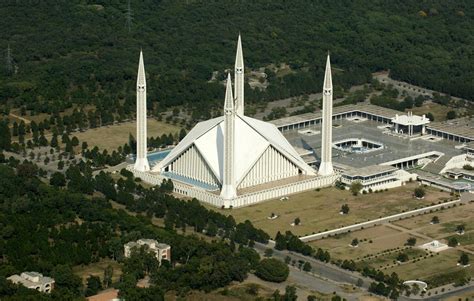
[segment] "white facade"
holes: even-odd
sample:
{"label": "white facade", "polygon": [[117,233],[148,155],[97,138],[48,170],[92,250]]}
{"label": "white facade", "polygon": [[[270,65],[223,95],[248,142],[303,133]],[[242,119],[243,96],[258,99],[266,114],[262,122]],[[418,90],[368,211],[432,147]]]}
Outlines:
{"label": "white facade", "polygon": [[34,289],[41,292],[46,293],[50,293],[54,286],[55,281],[52,278],[43,276],[41,273],[33,272],[24,272],[19,275],[13,275],[7,278],[9,280],[15,284],[21,284],[26,287],[30,289]]}
{"label": "white facade", "polygon": [[241,38],[240,34],[239,34],[237,46],[236,57],[234,71],[234,78],[235,82],[234,85],[235,93],[234,91],[235,100],[235,104],[236,114],[244,115],[244,87],[245,83],[244,78],[244,65]]}
{"label": "white facade", "polygon": [[[137,136],[144,138],[137,142],[137,160],[132,170],[136,176],[152,184],[160,184],[163,179],[173,179],[174,191],[190,197],[194,197],[220,207],[237,207],[310,189],[333,185],[338,176],[334,174],[331,161],[331,147],[332,83],[329,56],[325,79],[325,107],[328,129],[324,135],[327,146],[323,152],[325,171],[318,176],[313,168],[306,164],[294,148],[274,125],[244,115],[244,66],[241,40],[239,35],[235,65],[235,84],[233,93],[230,75],[228,76],[223,116],[198,123],[174,149],[161,161],[154,166],[151,171],[144,167],[139,158],[146,158],[146,126],[137,121]],[[141,112],[140,116],[146,116],[146,100],[144,94],[137,94],[137,110]],[[139,71],[139,87],[145,84],[143,61],[141,56]]]}
{"label": "white facade", "polygon": [[[200,187],[194,186],[178,181],[174,181],[174,192],[190,198],[195,198],[216,207],[223,208],[236,208],[248,206],[257,203],[276,198],[319,188],[328,187],[333,186],[340,176],[337,174],[327,176],[317,176],[285,184],[276,185],[259,190],[242,194],[231,200],[226,200],[211,191],[206,190]],[[127,169],[133,173],[135,177],[139,177],[144,181],[153,185],[160,185],[166,177],[158,173],[136,171],[131,164]]]}
{"label": "white facade", "polygon": [[129,258],[131,255],[133,250],[142,246],[146,246],[149,252],[154,252],[156,259],[161,263],[162,259],[166,260],[171,261],[171,246],[161,243],[153,239],[138,239],[140,240],[128,242],[124,246],[124,254],[125,258]]}
{"label": "white facade", "polygon": [[328,53],[323,89],[322,120],[322,138],[321,157],[321,161],[318,172],[319,175],[323,175],[325,176],[334,174],[334,171],[332,163],[332,122],[333,100],[333,90],[331,68],[330,61],[330,57]]}
{"label": "white facade", "polygon": [[361,183],[362,187],[359,192],[364,192],[383,190],[402,186],[405,183],[411,180],[416,180],[417,176],[416,174],[412,174],[392,166],[382,165],[375,165],[356,169],[352,169],[348,171],[343,172],[340,180],[346,187],[346,189],[350,189],[351,184],[355,182]]}
{"label": "white facade", "polygon": [[149,164],[147,156],[147,116],[146,85],[146,80],[143,57],[143,53],[140,52],[139,66],[138,70],[137,85],[137,111],[136,115],[137,123],[137,136],[136,140],[137,144],[137,149],[135,165],[135,169],[141,171],[146,171],[150,170]]}
{"label": "white facade", "polygon": [[224,131],[225,129],[223,152],[224,152],[223,169],[223,174],[221,184],[221,196],[225,199],[234,199],[237,195],[237,191],[235,183],[235,122],[236,114],[234,106],[234,99],[232,93],[232,86],[230,74],[228,75],[224,109]]}
{"label": "white facade", "polygon": [[417,135],[415,134],[420,134],[424,135],[426,132],[426,125],[430,123],[430,120],[424,115],[421,116],[413,115],[412,112],[408,112],[408,114],[404,115],[398,115],[397,113],[394,118],[390,119],[394,126],[394,132],[400,134],[404,134],[410,136]]}

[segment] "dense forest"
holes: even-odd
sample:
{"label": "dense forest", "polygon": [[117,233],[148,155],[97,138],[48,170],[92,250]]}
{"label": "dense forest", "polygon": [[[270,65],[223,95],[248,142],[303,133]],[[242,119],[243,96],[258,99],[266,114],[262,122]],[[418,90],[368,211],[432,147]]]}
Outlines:
{"label": "dense forest", "polygon": [[[102,173],[93,179],[89,166],[84,163],[69,168],[65,175],[57,173],[52,176],[49,185],[38,177],[39,171],[33,163],[10,161],[7,165],[0,165],[0,241],[0,295],[3,300],[81,300],[90,290],[89,283],[86,291],[80,278],[71,271],[74,266],[91,264],[107,258],[119,262],[123,273],[118,282],[107,284],[116,286],[127,300],[146,300],[139,296],[148,296],[149,300],[162,300],[163,292],[173,290],[182,295],[192,289],[208,291],[228,285],[232,281],[243,281],[248,273],[259,261],[259,256],[253,249],[245,247],[256,241],[265,243],[270,238],[267,234],[253,227],[249,222],[236,223],[234,219],[206,209],[197,200],[181,201],[168,194],[173,187],[171,182],[165,182],[155,190],[145,189],[138,185],[129,172],[123,171],[124,177],[115,182],[108,174]],[[140,238],[153,238],[172,246],[172,261],[159,267],[155,258],[140,252],[128,259],[123,256],[123,244]],[[24,271],[37,271],[54,278],[57,284],[51,296],[41,295],[34,290],[30,290],[7,282],[6,277]],[[139,289],[135,287],[138,280],[149,274],[154,285],[149,289]],[[123,210],[112,209],[109,199],[124,204],[129,211],[145,213],[134,217]],[[209,242],[194,235],[182,235],[187,227],[215,239]],[[152,217],[164,218],[165,227],[155,227],[151,221]]]}
{"label": "dense forest", "polygon": [[10,108],[19,107],[31,113],[56,112],[75,104],[83,105],[92,104],[99,110],[128,115],[134,107],[134,88],[139,49],[144,49],[148,80],[150,107],[158,111],[170,106],[186,104],[190,109],[197,108],[195,118],[205,117],[222,98],[224,90],[218,81],[210,81],[213,71],[219,71],[217,79],[223,78],[225,70],[233,66],[237,34],[242,32],[245,59],[248,69],[255,69],[273,64],[287,63],[293,71],[282,75],[267,73],[269,85],[265,91],[247,89],[247,100],[257,102],[319,91],[321,85],[326,52],[330,50],[336,73],[334,82],[344,87],[370,80],[370,72],[390,69],[392,77],[453,95],[470,99],[474,93],[474,2],[466,0],[456,1],[427,0],[423,1],[352,1],[266,0],[262,1],[130,0],[130,11],[125,0],[72,0],[68,1],[1,1],[0,6],[0,47],[4,64],[0,77],[0,99],[5,113]]}

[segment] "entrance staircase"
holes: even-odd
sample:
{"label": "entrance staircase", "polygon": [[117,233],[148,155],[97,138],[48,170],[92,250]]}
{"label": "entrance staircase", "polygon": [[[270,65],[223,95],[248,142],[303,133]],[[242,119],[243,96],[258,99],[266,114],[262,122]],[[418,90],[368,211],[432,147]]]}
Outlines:
{"label": "entrance staircase", "polygon": [[451,158],[450,156],[443,155],[434,161],[427,164],[422,168],[422,170],[435,174],[439,174],[444,167]]}

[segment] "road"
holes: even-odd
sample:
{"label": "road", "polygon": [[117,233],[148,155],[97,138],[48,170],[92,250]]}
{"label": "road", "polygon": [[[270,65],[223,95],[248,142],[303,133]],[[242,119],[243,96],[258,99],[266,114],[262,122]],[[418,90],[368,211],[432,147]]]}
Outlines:
{"label": "road", "polygon": [[[273,248],[273,257],[284,261],[287,256],[297,261],[302,260],[310,263],[312,267],[312,272],[308,272],[302,271],[295,267],[290,266],[290,273],[288,281],[307,288],[307,289],[317,291],[326,294],[330,294],[335,292],[342,297],[348,300],[360,300],[360,297],[367,295],[366,290],[372,281],[372,280],[339,268],[339,267],[321,262],[312,258],[284,250],[280,251]],[[359,278],[363,279],[364,283],[362,289],[357,289],[351,293],[347,293],[346,290],[348,284],[355,286],[356,283]],[[256,242],[254,248],[262,255],[267,248],[272,248],[274,244],[270,243],[266,245]]]}
{"label": "road", "polygon": [[[284,250],[281,251],[274,249],[274,242],[271,241],[266,245],[256,242],[254,248],[262,255],[266,249],[273,248],[273,257],[284,260],[287,255],[293,260],[302,260],[310,263],[312,267],[312,273],[305,272],[293,267],[289,270],[292,280],[299,284],[308,288],[314,290],[324,293],[328,292],[336,292],[341,296],[349,300],[359,300],[360,297],[367,294],[367,289],[374,280],[363,276],[361,274],[342,269],[332,264],[322,262],[310,257]],[[398,300],[406,301],[421,300],[441,300],[449,297],[458,296],[465,293],[474,292],[474,281],[467,286],[453,289],[444,293],[435,296],[423,298],[419,297],[413,297],[400,296]],[[358,291],[348,294],[343,287],[348,284],[355,286],[359,278],[362,280],[363,284]]]}

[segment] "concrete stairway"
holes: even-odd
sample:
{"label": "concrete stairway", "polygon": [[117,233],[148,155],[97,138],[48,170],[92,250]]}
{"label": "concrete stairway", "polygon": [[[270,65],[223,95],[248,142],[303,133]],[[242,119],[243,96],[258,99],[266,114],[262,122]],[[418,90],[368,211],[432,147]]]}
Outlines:
{"label": "concrete stairway", "polygon": [[443,155],[434,161],[429,163],[422,168],[422,170],[435,174],[439,174],[446,164],[451,158],[450,156]]}

